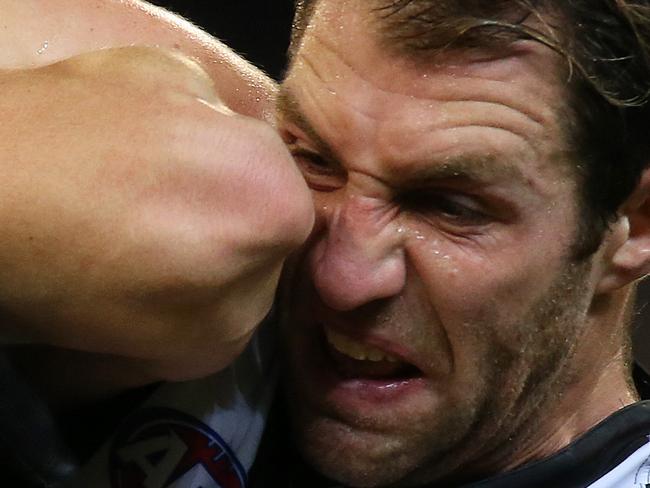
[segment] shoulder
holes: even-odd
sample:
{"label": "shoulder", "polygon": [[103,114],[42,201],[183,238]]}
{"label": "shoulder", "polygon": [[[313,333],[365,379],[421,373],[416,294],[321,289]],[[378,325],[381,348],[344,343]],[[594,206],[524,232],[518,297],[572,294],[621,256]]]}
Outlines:
{"label": "shoulder", "polygon": [[139,0],[24,0],[20,2],[0,0],[0,44],[11,47],[0,52],[0,69],[32,68],[50,64],[74,56],[95,50],[136,45],[175,50],[197,61],[206,71],[213,80],[219,94],[225,103],[237,112],[259,118],[269,117],[276,85],[266,75],[230,50],[227,46],[184,19],[163,9]]}

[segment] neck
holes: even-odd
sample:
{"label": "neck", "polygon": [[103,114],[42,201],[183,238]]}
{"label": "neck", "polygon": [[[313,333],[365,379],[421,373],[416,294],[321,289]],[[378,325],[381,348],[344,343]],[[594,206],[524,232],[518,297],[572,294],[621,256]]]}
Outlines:
{"label": "neck", "polygon": [[595,302],[590,311],[584,331],[568,367],[563,373],[566,378],[556,396],[550,397],[535,409],[536,418],[526,421],[517,441],[511,443],[517,447],[483,464],[487,466],[500,466],[503,473],[530,462],[540,460],[553,455],[599,423],[620,409],[637,401],[638,397],[631,380],[631,363],[628,333],[628,325],[632,308],[632,289],[626,288]]}

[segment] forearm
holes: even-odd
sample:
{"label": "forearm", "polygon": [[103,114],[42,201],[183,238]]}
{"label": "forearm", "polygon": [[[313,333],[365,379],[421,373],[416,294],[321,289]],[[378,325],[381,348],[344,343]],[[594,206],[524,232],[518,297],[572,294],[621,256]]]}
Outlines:
{"label": "forearm", "polygon": [[[268,124],[227,111],[221,103],[225,99],[231,107],[261,118],[272,96],[273,86],[260,72],[235,59],[218,62],[231,55],[219,42],[199,39],[187,26],[181,36],[189,43],[186,50],[212,66],[210,73],[190,60],[167,51],[135,48],[95,51],[51,65],[57,58],[99,46],[90,42],[69,43],[67,50],[52,51],[39,69],[5,69],[5,90],[0,96],[6,116],[0,139],[0,169],[7,177],[0,183],[4,200],[0,217],[5,239],[0,242],[0,312],[11,318],[2,325],[6,342],[26,342],[118,358],[143,366],[128,377],[121,375],[120,360],[109,374],[110,389],[157,380],[177,380],[206,375],[227,365],[240,352],[271,305],[283,259],[307,237],[314,213],[309,192],[281,140]],[[142,39],[170,29],[170,23],[146,11],[152,27],[142,30]],[[100,27],[84,17],[82,2],[49,2],[54,11],[69,3],[80,12],[80,25]],[[111,26],[124,24],[109,15],[96,20]],[[130,43],[133,38],[118,30],[115,43]],[[99,2],[102,8],[118,8],[118,2]],[[180,45],[170,33],[164,42]],[[93,43],[102,37],[93,33]]]}

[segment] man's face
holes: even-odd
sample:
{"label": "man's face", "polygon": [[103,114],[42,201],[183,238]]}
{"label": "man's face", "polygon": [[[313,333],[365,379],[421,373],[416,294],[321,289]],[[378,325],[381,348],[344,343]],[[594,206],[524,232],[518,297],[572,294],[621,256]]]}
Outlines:
{"label": "man's face", "polygon": [[280,128],[313,192],[318,220],[310,241],[286,273],[283,326],[288,358],[287,387],[295,437],[305,457],[327,475],[352,486],[407,484],[447,476],[455,470],[471,473],[470,464],[477,459],[507,467],[527,428],[537,428],[533,418],[557,395],[571,370],[570,358],[592,290],[588,267],[571,264],[569,251],[577,235],[576,187],[565,153],[558,112],[564,98],[558,59],[542,46],[523,42],[501,57],[485,53],[451,53],[430,63],[411,61],[379,47],[364,2],[322,0],[297,52],[280,99]]}

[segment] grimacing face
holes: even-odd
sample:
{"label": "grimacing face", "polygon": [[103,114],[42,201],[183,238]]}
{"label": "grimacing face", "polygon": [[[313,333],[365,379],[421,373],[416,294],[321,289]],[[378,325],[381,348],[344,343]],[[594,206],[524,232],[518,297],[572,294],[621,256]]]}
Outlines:
{"label": "grimacing face", "polygon": [[593,289],[589,263],[573,265],[569,254],[576,237],[578,215],[575,182],[567,162],[559,108],[566,96],[560,75],[560,60],[545,47],[524,41],[499,58],[493,53],[451,53],[428,64],[389,53],[379,45],[365,2],[352,0],[322,0],[296,53],[279,100],[279,127],[312,191],[318,220],[307,246],[289,267],[283,288],[283,335],[287,351],[287,387],[294,434],[304,457],[327,476],[352,486],[406,486],[471,472],[475,460],[488,460],[498,469],[512,462],[518,438],[543,440],[552,433],[536,430],[540,411],[558,396],[572,372],[571,353],[579,337]]}

